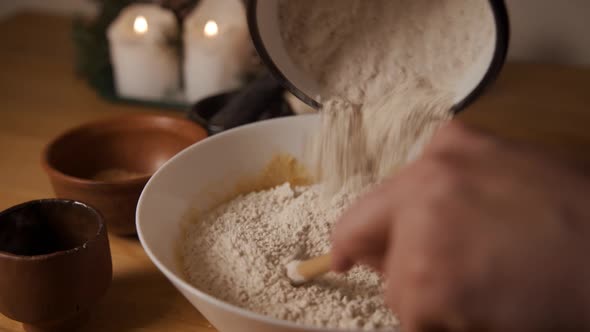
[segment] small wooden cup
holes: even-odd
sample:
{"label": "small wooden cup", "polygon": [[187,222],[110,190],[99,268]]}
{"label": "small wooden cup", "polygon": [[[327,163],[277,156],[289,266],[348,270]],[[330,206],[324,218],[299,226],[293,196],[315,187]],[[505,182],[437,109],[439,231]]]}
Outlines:
{"label": "small wooden cup", "polygon": [[14,320],[22,322],[25,330],[29,332],[66,332],[75,330],[86,321],[89,311],[106,292],[112,280],[112,265],[106,226],[101,215],[94,209],[82,203],[70,200],[48,199],[28,202],[12,207],[0,213],[0,312]]}
{"label": "small wooden cup", "polygon": [[57,197],[76,200],[88,203],[99,210],[104,217],[111,233],[119,235],[132,235],[136,233],[135,222],[135,210],[141,191],[153,173],[167,160],[185,148],[207,136],[206,131],[198,125],[188,120],[173,117],[144,114],[117,117],[91,123],[69,130],[48,144],[42,156],[42,165],[49,177],[55,193]]}

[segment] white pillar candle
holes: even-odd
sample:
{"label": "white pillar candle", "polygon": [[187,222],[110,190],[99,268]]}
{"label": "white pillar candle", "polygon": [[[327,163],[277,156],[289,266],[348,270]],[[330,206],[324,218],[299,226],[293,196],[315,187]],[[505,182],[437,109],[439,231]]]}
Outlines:
{"label": "white pillar candle", "polygon": [[118,95],[130,98],[149,100],[161,100],[172,99],[179,93],[180,83],[179,55],[172,42],[178,35],[178,24],[173,13],[154,4],[135,4],[126,7],[108,29],[108,37],[110,45],[110,52],[115,84]]}
{"label": "white pillar candle", "polygon": [[248,62],[251,48],[244,7],[240,0],[202,0],[199,4],[187,18],[184,24],[184,72],[185,92],[188,102],[195,102],[207,96],[237,88],[240,86],[243,73]]}

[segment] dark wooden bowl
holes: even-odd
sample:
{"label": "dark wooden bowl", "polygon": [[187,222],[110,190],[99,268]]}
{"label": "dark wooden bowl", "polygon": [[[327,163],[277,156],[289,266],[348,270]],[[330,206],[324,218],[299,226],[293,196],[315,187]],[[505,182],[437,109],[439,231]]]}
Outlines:
{"label": "dark wooden bowl", "polygon": [[84,323],[90,310],[106,292],[112,280],[112,264],[106,227],[102,216],[94,209],[85,204],[71,200],[50,199],[32,201],[15,206],[0,213],[0,312],[12,319],[22,322],[26,332],[65,332],[74,330]]}
{"label": "dark wooden bowl", "polygon": [[79,200],[95,207],[103,214],[111,232],[120,235],[135,235],[135,209],[140,193],[152,174],[167,160],[188,146],[206,137],[206,131],[198,125],[188,120],[172,117],[143,114],[119,117],[87,124],[68,131],[49,143],[42,156],[42,164],[49,177],[57,197]]}

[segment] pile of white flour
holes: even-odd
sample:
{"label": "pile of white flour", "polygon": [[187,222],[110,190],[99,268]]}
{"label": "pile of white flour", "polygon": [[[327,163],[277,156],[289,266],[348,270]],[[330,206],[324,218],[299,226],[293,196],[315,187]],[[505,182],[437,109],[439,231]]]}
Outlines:
{"label": "pile of white flour", "polygon": [[293,188],[287,183],[270,190],[243,195],[219,207],[188,228],[183,248],[185,272],[190,282],[200,289],[225,301],[250,310],[277,318],[315,326],[370,329],[393,326],[397,321],[383,304],[379,277],[367,269],[357,267],[345,275],[330,274],[315,282],[294,288],[284,273],[283,266],[294,258],[305,258],[325,253],[329,248],[329,237],[332,226],[343,209],[350,203],[354,196],[345,190],[335,196],[326,204],[319,201],[320,185]]}
{"label": "pile of white flour", "polygon": [[192,284],[215,297],[261,314],[305,324],[335,328],[355,328],[368,329],[390,327],[398,322],[385,306],[381,297],[381,280],[376,273],[358,267],[344,275],[331,274],[308,285],[292,287],[281,268],[296,256],[301,259],[325,253],[330,248],[329,237],[332,226],[343,210],[366,186],[379,181],[415,157],[437,128],[451,117],[451,109],[462,74],[493,46],[494,23],[486,0],[282,0],[280,4],[281,33],[293,61],[316,80],[322,88],[322,126],[312,148],[321,184],[308,187],[292,187],[287,183],[269,190],[242,195],[210,212],[188,227],[182,249],[185,273]]}
{"label": "pile of white flour", "polygon": [[404,94],[414,90],[414,86],[431,87],[435,90],[453,93],[463,74],[481,56],[494,48],[495,25],[488,1],[484,0],[322,0],[281,0],[280,7],[281,32],[290,58],[301,68],[319,82],[323,96],[341,96],[357,106],[377,102],[387,95],[396,92]]}

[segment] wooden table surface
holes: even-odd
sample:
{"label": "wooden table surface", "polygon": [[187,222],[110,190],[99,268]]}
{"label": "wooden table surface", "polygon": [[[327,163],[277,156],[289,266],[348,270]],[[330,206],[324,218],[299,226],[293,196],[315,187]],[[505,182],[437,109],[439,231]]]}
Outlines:
{"label": "wooden table surface", "polygon": [[[101,99],[82,81],[76,78],[73,72],[73,61],[69,19],[28,13],[12,17],[0,22],[0,210],[28,200],[53,197],[53,192],[39,162],[41,150],[48,140],[66,129],[91,120],[135,112],[153,112],[182,115],[173,111],[156,110],[109,103]],[[468,121],[486,127],[501,135],[534,143],[590,165],[590,69],[528,64],[508,64],[500,79],[486,95],[460,116]],[[84,331],[216,331],[171,285],[150,262],[136,239],[111,237],[114,277],[111,288],[94,312]],[[0,315],[0,331],[21,331],[19,324]]]}

